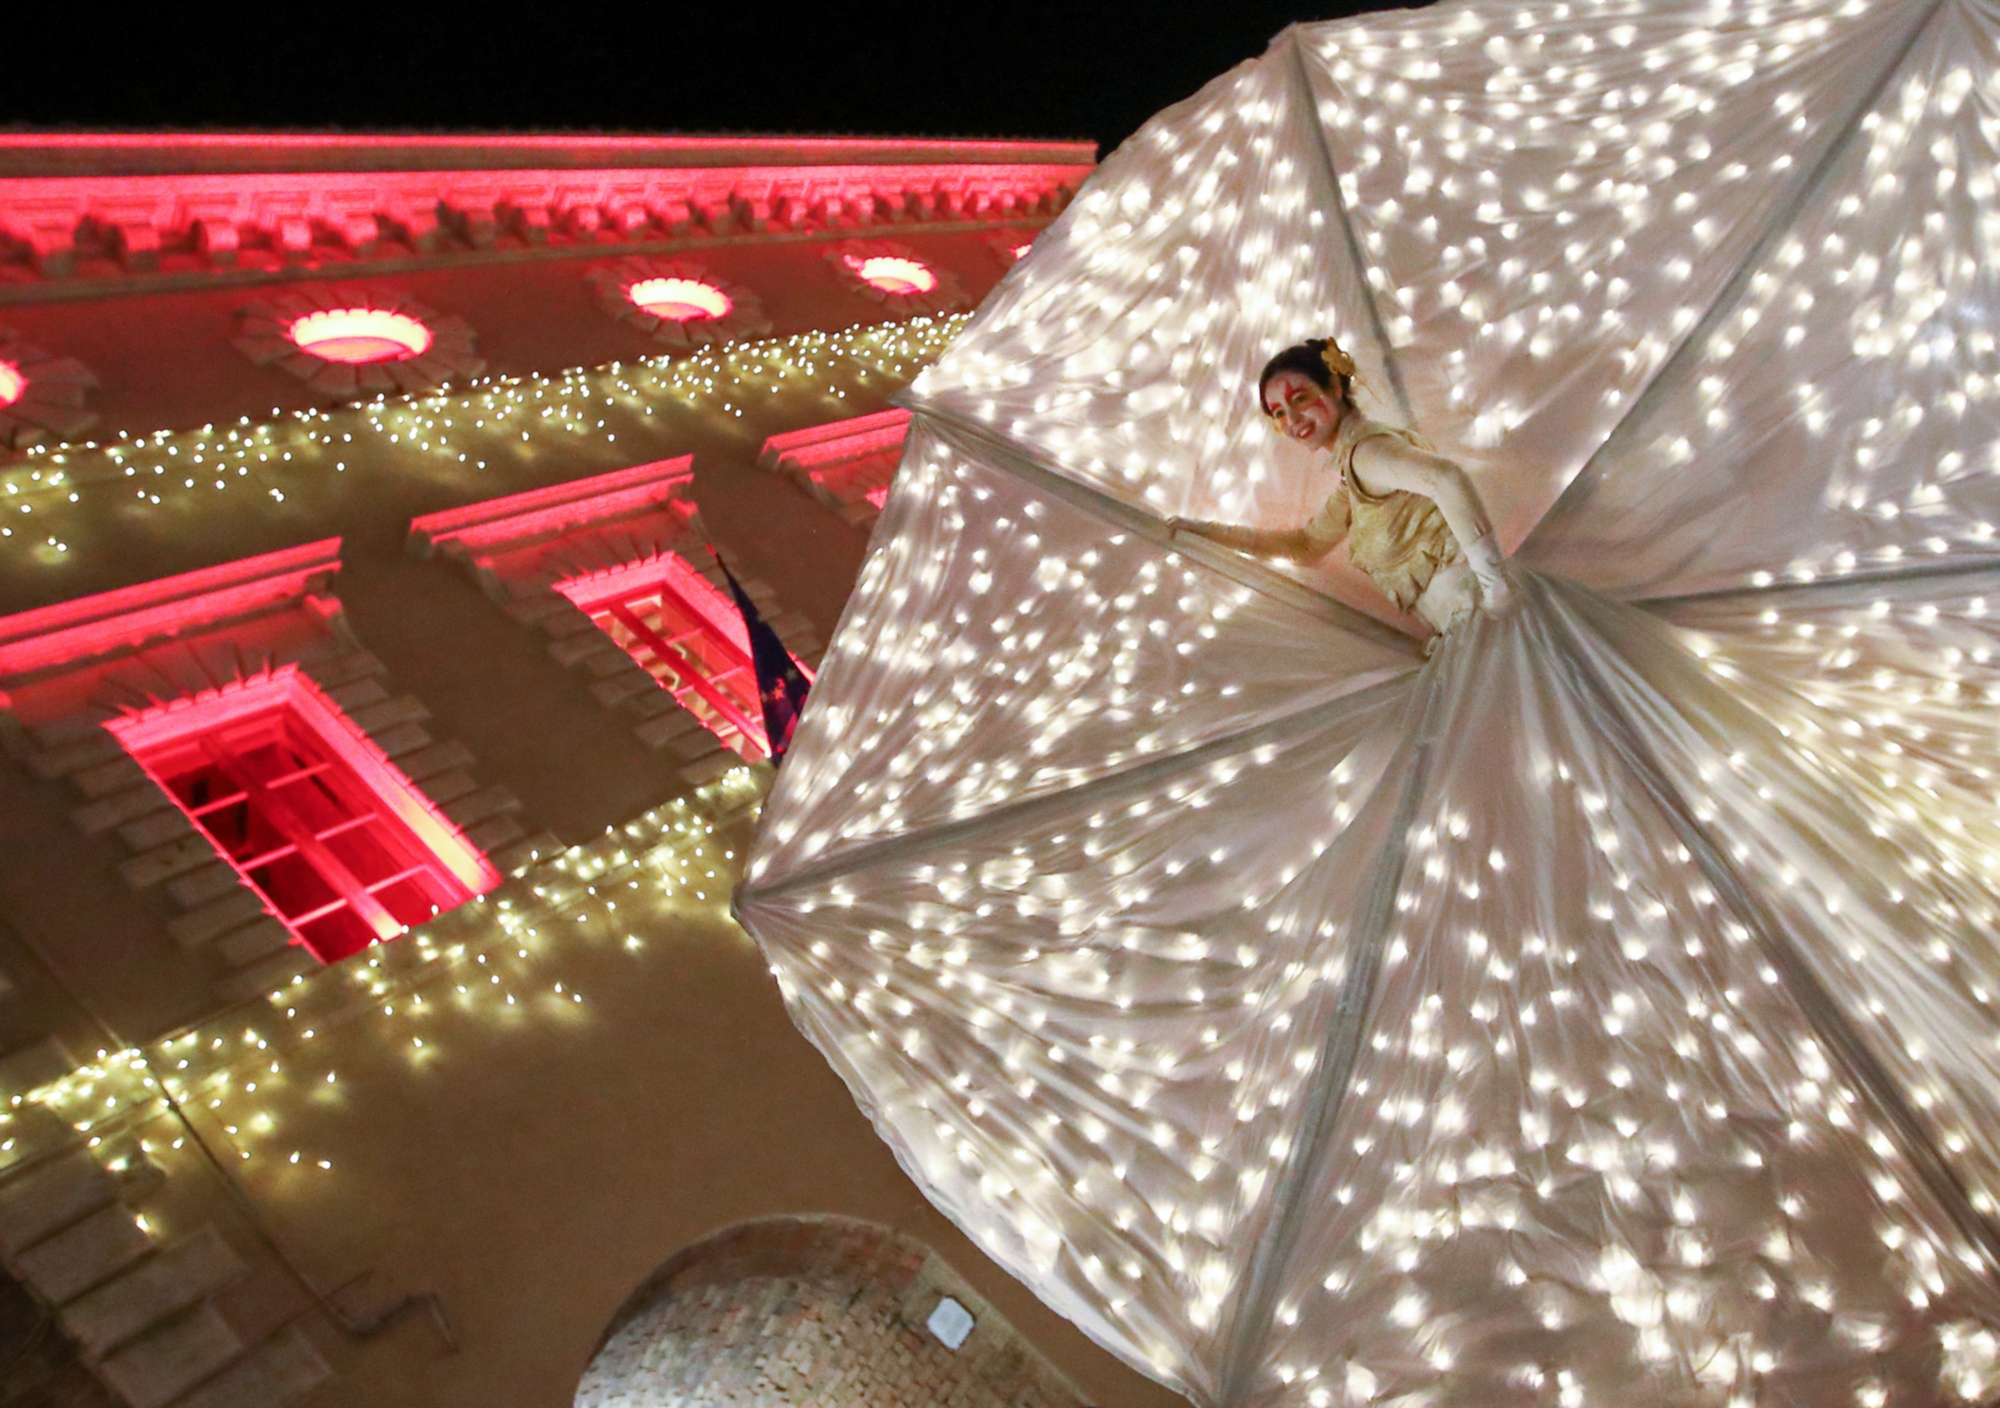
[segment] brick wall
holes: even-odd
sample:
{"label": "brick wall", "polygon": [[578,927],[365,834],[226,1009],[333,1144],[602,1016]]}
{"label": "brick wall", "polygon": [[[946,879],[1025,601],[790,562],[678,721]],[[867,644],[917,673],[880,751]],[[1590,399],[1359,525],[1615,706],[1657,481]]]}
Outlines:
{"label": "brick wall", "polygon": [[[1080,1394],[936,1256],[920,1244],[879,1225],[835,1217],[773,1219],[744,1225],[699,1244],[670,1262],[621,1308],[578,1388],[576,1408],[655,1408],[659,1405],[812,1408],[1082,1408]],[[927,1318],[946,1294],[972,1312],[976,1327],[956,1352],[926,1329]]]}

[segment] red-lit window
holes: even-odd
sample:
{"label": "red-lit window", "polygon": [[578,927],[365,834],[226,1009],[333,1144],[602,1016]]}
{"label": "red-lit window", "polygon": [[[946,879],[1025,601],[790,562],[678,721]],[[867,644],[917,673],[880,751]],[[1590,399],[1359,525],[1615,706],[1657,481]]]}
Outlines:
{"label": "red-lit window", "polygon": [[337,961],[496,885],[498,874],[306,677],[289,667],[265,677],[112,722],[108,727],[255,889],[304,946],[325,962]]}
{"label": "red-lit window", "polygon": [[[733,602],[677,556],[670,554],[605,573],[558,583],[554,589],[570,599],[728,747],[752,762],[767,758],[770,752],[746,626]],[[794,662],[809,680],[812,673],[795,658]]]}

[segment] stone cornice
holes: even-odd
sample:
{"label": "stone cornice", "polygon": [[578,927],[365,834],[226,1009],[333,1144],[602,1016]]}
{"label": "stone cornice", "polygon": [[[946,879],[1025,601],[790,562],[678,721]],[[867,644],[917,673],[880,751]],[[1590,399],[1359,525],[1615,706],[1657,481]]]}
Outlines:
{"label": "stone cornice", "polygon": [[1043,220],[1060,211],[1090,171],[1087,161],[1029,162],[959,143],[983,160],[942,163],[893,161],[766,165],[617,166],[407,170],[0,176],[0,286],[54,288],[93,263],[99,280],[106,269],[141,275],[171,266],[197,273],[313,259],[315,249],[338,258],[441,260],[502,245],[565,246],[606,253],[678,236],[805,232],[868,232],[927,222]]}

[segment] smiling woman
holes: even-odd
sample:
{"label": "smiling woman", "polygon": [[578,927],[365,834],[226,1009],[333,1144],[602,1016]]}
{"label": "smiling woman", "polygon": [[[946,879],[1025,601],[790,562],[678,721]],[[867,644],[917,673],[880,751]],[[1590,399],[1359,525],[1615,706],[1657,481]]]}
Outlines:
{"label": "smiling woman", "polygon": [[1401,611],[1412,611],[1441,635],[1483,607],[1500,610],[1511,599],[1493,529],[1476,489],[1457,463],[1436,454],[1416,434],[1367,419],[1354,400],[1354,360],[1330,337],[1297,344],[1270,358],[1257,381],[1259,404],[1274,431],[1295,444],[1331,455],[1341,479],[1318,513],[1301,527],[1283,530],[1173,518],[1172,528],[1250,553],[1304,562],[1325,558],[1345,539],[1352,560]]}

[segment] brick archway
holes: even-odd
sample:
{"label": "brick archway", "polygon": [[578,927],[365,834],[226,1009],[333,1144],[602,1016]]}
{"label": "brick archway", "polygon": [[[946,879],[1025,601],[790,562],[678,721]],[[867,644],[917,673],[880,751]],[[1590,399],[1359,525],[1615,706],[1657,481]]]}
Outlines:
{"label": "brick archway", "polygon": [[[651,1277],[614,1316],[578,1387],[575,1408],[855,1408],[936,1404],[959,1408],[1083,1408],[1079,1392],[935,1254],[920,1243],[879,1224],[832,1216],[766,1218],[727,1229],[682,1251]],[[954,1350],[951,1311],[935,1314],[947,1297],[969,1312],[973,1326]],[[930,1327],[935,1315],[945,1336]]]}

